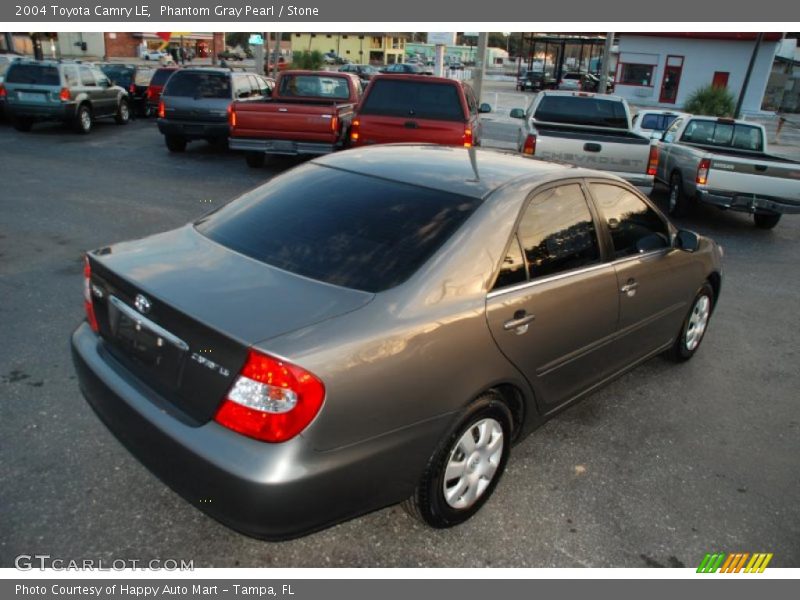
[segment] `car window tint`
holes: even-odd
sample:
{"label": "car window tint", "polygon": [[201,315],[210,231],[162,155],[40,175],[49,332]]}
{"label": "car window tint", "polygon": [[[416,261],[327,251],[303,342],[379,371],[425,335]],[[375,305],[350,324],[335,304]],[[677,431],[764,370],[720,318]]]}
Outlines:
{"label": "car window tint", "polygon": [[376,79],[364,100],[360,112],[364,114],[372,114],[429,119],[464,121],[465,117],[456,84],[442,83],[433,83],[395,79]]}
{"label": "car window tint", "polygon": [[347,84],[347,80],[343,77],[324,76],[312,75],[283,75],[280,81],[280,95],[290,97],[311,97],[335,99],[349,99],[349,88]]}
{"label": "car window tint", "polygon": [[446,241],[480,204],[481,200],[307,163],[279,176],[196,224],[200,232],[221,244],[257,260],[306,277],[354,289],[376,292],[390,288],[406,280]]}
{"label": "car window tint", "polygon": [[667,224],[649,205],[632,192],[616,185],[592,183],[590,187],[599,213],[610,231],[613,244],[615,257],[619,258],[668,246],[669,234]]}
{"label": "car window tint", "polygon": [[[231,87],[230,76],[226,73],[189,71],[176,71],[168,80],[164,90],[165,96],[201,98],[231,98]],[[249,92],[249,84],[244,80],[245,89]]]}
{"label": "car window tint", "polygon": [[595,226],[580,184],[569,184],[549,189],[535,196],[526,209],[519,226],[518,233],[528,265],[531,279],[555,274],[593,264],[600,261],[600,255]]}
{"label": "car window tint", "polygon": [[87,67],[81,66],[79,70],[80,74],[81,84],[84,86],[93,87],[98,86],[93,73],[92,70]]}
{"label": "car window tint", "polygon": [[104,65],[100,67],[102,72],[117,85],[128,88],[133,81],[135,68],[122,65]]}
{"label": "car window tint", "polygon": [[523,256],[518,237],[515,235],[512,240],[508,250],[501,266],[496,280],[493,289],[497,289],[511,285],[525,282],[527,278]]}
{"label": "car window tint", "polygon": [[177,70],[171,69],[157,69],[153,75],[150,82],[151,85],[162,86],[167,82],[170,77]]}
{"label": "car window tint", "polygon": [[628,117],[624,105],[621,101],[607,100],[592,97],[580,96],[545,96],[537,106],[534,118],[541,121],[559,123],[568,123],[628,129]]}
{"label": "car window tint", "polygon": [[58,69],[53,66],[47,66],[32,64],[16,64],[7,72],[6,83],[17,83],[56,86],[60,85],[60,79]]}

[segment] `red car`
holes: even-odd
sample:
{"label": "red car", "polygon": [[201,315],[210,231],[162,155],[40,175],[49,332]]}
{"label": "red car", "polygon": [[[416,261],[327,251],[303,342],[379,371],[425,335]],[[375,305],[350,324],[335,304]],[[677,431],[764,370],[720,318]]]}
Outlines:
{"label": "red car", "polygon": [[146,96],[147,114],[156,114],[163,89],[168,79],[174,72],[178,70],[178,67],[160,67],[154,72],[147,89]]}
{"label": "red car", "polygon": [[380,74],[372,79],[356,111],[350,131],[350,143],[354,146],[373,144],[407,142],[471,147],[480,144],[481,125],[478,117],[480,112],[491,112],[491,107],[487,104],[479,105],[471,86],[461,81],[424,75]]}

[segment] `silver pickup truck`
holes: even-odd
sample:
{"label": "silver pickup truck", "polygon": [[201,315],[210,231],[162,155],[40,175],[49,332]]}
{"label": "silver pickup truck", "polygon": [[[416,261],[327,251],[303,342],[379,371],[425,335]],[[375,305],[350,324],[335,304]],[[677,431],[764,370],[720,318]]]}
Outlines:
{"label": "silver pickup truck", "polygon": [[630,111],[626,101],[622,97],[584,92],[544,91],[538,94],[527,110],[513,109],[509,116],[525,121],[518,131],[517,147],[519,152],[539,158],[564,162],[578,166],[611,172],[625,179],[648,195],[653,190],[655,170],[658,160],[658,148],[655,142],[632,131]]}
{"label": "silver pickup truck", "polygon": [[695,116],[685,116],[677,119],[664,133],[660,145],[657,179],[669,186],[669,213],[676,216],[684,215],[693,200],[715,205],[721,208],[752,213],[756,227],[768,229],[775,227],[784,213],[800,213],[800,163],[766,153],[766,135],[762,126],[744,121],[722,118]]}

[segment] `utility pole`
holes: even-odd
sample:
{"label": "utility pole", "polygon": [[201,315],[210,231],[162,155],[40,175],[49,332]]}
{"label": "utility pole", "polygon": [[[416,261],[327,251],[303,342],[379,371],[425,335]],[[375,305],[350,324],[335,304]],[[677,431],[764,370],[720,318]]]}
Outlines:
{"label": "utility pole", "polygon": [[269,32],[261,32],[262,40],[262,44],[256,44],[253,51],[254,61],[254,72],[258,74],[264,74],[264,65],[265,53],[268,58],[269,48]]}
{"label": "utility pole", "polygon": [[488,32],[484,31],[479,33],[478,42],[478,49],[473,70],[473,87],[479,104],[481,103],[482,89],[485,72],[488,41]]}
{"label": "utility pole", "polygon": [[763,40],[763,33],[759,32],[757,36],[753,51],[751,56],[742,87],[739,96],[734,115],[735,120],[736,119],[740,118],[743,102],[748,88],[749,82],[756,58],[761,44]]}
{"label": "utility pole", "polygon": [[613,32],[607,32],[606,37],[603,56],[601,64],[601,71],[599,80],[598,91],[601,95],[607,93],[608,83],[608,69],[610,61],[610,55],[615,33]]}

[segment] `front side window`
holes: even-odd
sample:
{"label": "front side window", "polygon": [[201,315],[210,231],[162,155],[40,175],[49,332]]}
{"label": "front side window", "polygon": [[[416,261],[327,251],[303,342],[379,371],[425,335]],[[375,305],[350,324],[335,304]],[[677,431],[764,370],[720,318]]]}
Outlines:
{"label": "front side window", "polygon": [[601,217],[605,222],[611,234],[615,258],[620,258],[669,246],[669,232],[666,224],[652,208],[634,193],[617,185],[593,183],[590,188]]}
{"label": "front side window", "polygon": [[576,183],[550,188],[534,197],[523,215],[518,232],[519,238],[527,261],[531,279],[549,276],[591,265],[600,261],[600,252],[594,223],[584,195],[580,185]]}

